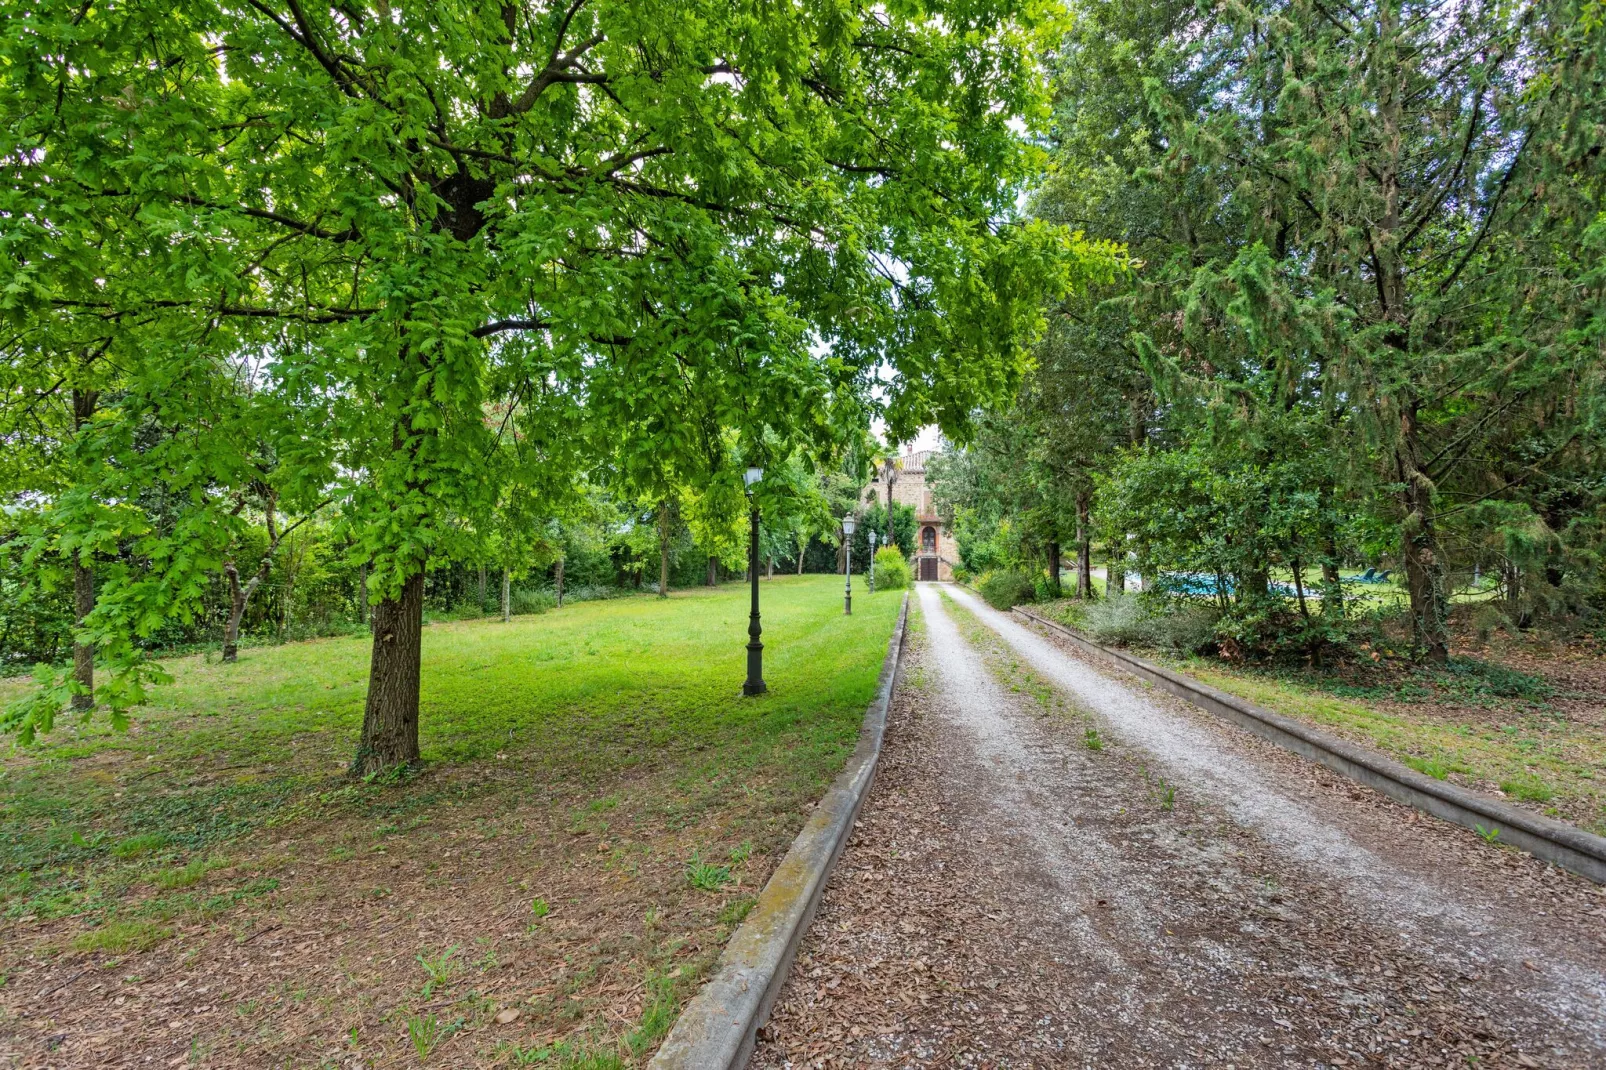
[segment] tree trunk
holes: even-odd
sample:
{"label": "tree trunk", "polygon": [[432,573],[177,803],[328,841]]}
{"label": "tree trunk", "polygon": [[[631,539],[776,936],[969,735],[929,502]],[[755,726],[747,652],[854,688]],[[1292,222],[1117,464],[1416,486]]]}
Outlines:
{"label": "tree trunk", "polygon": [[773,579],[774,574],[775,560],[772,554],[768,559],[766,579]]}
{"label": "tree trunk", "polygon": [[[71,705],[74,710],[86,711],[94,707],[93,689],[94,685],[93,672],[95,649],[93,644],[81,643],[75,640],[73,645],[74,679],[78,687],[71,699]],[[92,566],[81,548],[74,556],[73,567],[76,624],[81,627],[95,607],[95,590]],[[98,392],[74,387],[71,395],[75,437],[82,433],[83,429],[93,418],[98,402]]]}
{"label": "tree trunk", "polygon": [[238,570],[232,558],[224,563],[224,572],[230,588],[230,602],[223,641],[222,658],[224,662],[237,662],[239,630],[244,611],[251,596],[262,581],[269,567],[266,558],[256,574],[244,585],[240,584]]}
{"label": "tree trunk", "polygon": [[478,612],[483,616],[487,590],[487,567],[483,564],[478,567]]}
{"label": "tree trunk", "polygon": [[238,568],[231,558],[224,563],[223,570],[229,586],[230,601],[223,639],[221,658],[224,663],[237,662],[239,626],[246,604],[246,597],[243,586],[239,582]]}
{"label": "tree trunk", "polygon": [[707,573],[706,586],[713,587],[717,585],[717,558],[711,555],[708,559],[708,568]]}
{"label": "tree trunk", "polygon": [[804,561],[806,553],[806,543],[799,548],[797,560],[797,575],[802,576],[804,572]]}
{"label": "tree trunk", "polygon": [[365,562],[359,566],[358,575],[358,596],[359,622],[365,625],[369,623],[369,599],[367,582],[369,570],[369,564]]}
{"label": "tree trunk", "polygon": [[511,616],[511,570],[504,567],[502,576],[501,599],[502,619],[504,623],[510,622]]}
{"label": "tree trunk", "polygon": [[556,601],[558,609],[562,607],[564,591],[564,582],[565,560],[560,557],[556,563],[555,568],[555,583]]}
{"label": "tree trunk", "polygon": [[404,582],[398,597],[382,599],[375,605],[373,615],[373,640],[369,683],[361,740],[350,771],[360,776],[410,765],[419,759],[418,737],[422,614],[424,579],[422,566]]}
{"label": "tree trunk", "polygon": [[669,585],[669,503],[666,498],[659,506],[659,549],[660,553],[659,584],[659,598],[668,598]]}
{"label": "tree trunk", "polygon": [[1106,597],[1119,597],[1125,593],[1125,576],[1124,561],[1121,556],[1124,551],[1124,547],[1119,541],[1110,549],[1107,556]]}
{"label": "tree trunk", "polygon": [[1319,491],[1319,505],[1321,512],[1320,532],[1321,568],[1323,588],[1322,615],[1327,616],[1342,616],[1345,608],[1336,536],[1332,519],[1332,485],[1324,484]]}
{"label": "tree trunk", "polygon": [[1406,576],[1414,638],[1429,660],[1440,664],[1448,661],[1448,607],[1443,559],[1437,539],[1431,481],[1420,467],[1417,455],[1417,433],[1415,404],[1402,408],[1400,437],[1396,450],[1402,512],[1401,533],[1401,556]]}
{"label": "tree trunk", "polygon": [[1053,597],[1057,598],[1061,596],[1060,578],[1061,564],[1061,555],[1060,546],[1057,541],[1050,541],[1047,546],[1047,560],[1050,589]]}
{"label": "tree trunk", "polygon": [[1091,549],[1090,494],[1087,490],[1078,491],[1077,503],[1077,598],[1090,600],[1095,597],[1091,575]]}
{"label": "tree trunk", "polygon": [[[94,668],[95,645],[75,641],[73,645],[74,679],[78,687],[72,697],[71,704],[74,710],[88,710],[93,708]],[[73,572],[76,615],[76,622],[81,627],[95,607],[95,592],[93,571],[85,562],[85,556],[81,550],[76,557]]]}

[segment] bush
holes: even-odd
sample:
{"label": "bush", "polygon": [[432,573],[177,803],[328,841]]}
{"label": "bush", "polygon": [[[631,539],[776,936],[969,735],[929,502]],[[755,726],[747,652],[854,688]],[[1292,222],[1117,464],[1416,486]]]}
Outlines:
{"label": "bush", "polygon": [[971,579],[971,575],[969,571],[962,567],[956,567],[952,569],[952,574],[954,581],[960,584],[968,584]]}
{"label": "bush", "polygon": [[557,606],[554,591],[542,588],[517,588],[511,591],[510,599],[512,614],[519,615],[540,613]]}
{"label": "bush", "polygon": [[1107,644],[1150,647],[1187,655],[1213,648],[1217,637],[1218,613],[1204,606],[1187,603],[1160,603],[1142,597],[1127,595],[1084,604],[1080,613],[1080,626],[1096,641]]}
{"label": "bush", "polygon": [[1036,594],[1034,576],[1025,572],[1001,569],[985,573],[978,577],[976,587],[983,598],[996,609],[1007,610],[1016,605],[1034,603]]}
{"label": "bush", "polygon": [[907,560],[897,546],[879,548],[874,555],[875,580],[877,590],[895,590],[907,588],[912,581],[912,572]]}

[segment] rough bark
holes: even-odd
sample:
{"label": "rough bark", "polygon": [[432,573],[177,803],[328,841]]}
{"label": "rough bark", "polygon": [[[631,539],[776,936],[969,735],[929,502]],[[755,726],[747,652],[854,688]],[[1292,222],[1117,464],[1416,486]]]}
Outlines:
{"label": "rough bark", "polygon": [[374,607],[372,651],[368,691],[360,743],[351,768],[353,774],[361,776],[407,766],[419,759],[418,736],[422,614],[424,579],[422,567],[405,581],[397,597],[381,599]]}
{"label": "rough bark", "polygon": [[1417,416],[1414,404],[1402,408],[1400,434],[1395,451],[1402,513],[1401,532],[1401,555],[1406,577],[1414,639],[1428,659],[1441,664],[1448,660],[1448,606],[1443,558],[1437,539],[1432,482],[1419,463]]}
{"label": "rough bark", "polygon": [[717,585],[717,569],[718,565],[717,558],[710,556],[708,559],[708,564],[706,586],[713,587]]}
{"label": "rough bark", "polygon": [[501,605],[502,619],[504,623],[509,622],[511,618],[511,570],[504,567],[502,576],[501,597]]}

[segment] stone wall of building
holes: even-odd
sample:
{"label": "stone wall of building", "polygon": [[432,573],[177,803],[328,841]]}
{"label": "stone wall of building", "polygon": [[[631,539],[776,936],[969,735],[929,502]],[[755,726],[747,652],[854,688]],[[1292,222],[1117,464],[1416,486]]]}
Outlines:
{"label": "stone wall of building", "polygon": [[[892,501],[913,508],[916,518],[915,555],[911,563],[916,579],[952,580],[952,570],[959,559],[946,525],[936,511],[931,490],[926,478],[925,465],[933,451],[918,451],[904,454],[892,485]],[[876,501],[885,507],[887,500],[887,489],[878,470],[859,497],[866,506]]]}

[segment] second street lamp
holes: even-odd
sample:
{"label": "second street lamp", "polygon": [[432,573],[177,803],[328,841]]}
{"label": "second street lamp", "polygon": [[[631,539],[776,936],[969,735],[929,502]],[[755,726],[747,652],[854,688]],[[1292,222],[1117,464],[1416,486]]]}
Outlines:
{"label": "second street lamp", "polygon": [[845,615],[851,615],[851,537],[856,529],[856,519],[850,514],[843,517],[842,526],[844,537],[844,570],[845,584],[844,611]]}
{"label": "second street lamp", "polygon": [[873,529],[868,532],[870,559],[868,571],[868,590],[872,595],[875,591],[875,561],[877,538],[877,532]]}
{"label": "second street lamp", "polygon": [[765,692],[768,688],[762,677],[762,651],[759,600],[759,539],[760,513],[752,488],[762,478],[763,470],[757,467],[749,467],[743,476],[750,503],[750,558],[751,606],[749,632],[750,641],[747,645],[747,678],[743,685],[743,695],[754,696]]}

